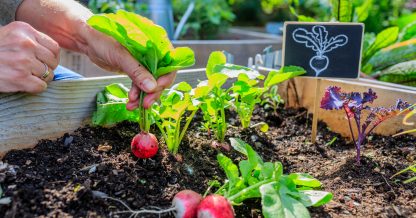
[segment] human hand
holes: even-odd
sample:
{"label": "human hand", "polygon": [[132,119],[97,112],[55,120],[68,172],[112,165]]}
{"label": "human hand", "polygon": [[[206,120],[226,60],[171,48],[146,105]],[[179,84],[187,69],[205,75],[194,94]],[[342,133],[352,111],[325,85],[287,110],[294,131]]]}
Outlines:
{"label": "human hand", "polygon": [[143,106],[148,109],[160,96],[163,90],[171,85],[174,81],[176,77],[176,71],[161,77],[156,81],[151,73],[149,73],[147,69],[134,59],[126,49],[114,39],[96,30],[85,24],[80,31],[80,34],[83,40],[84,45],[80,46],[82,52],[88,55],[93,62],[99,66],[110,71],[118,71],[125,72],[132,80],[132,86],[129,93],[129,101],[127,105],[127,109],[132,110],[138,107],[140,99],[138,98],[141,91],[147,92],[147,94],[143,101]]}
{"label": "human hand", "polygon": [[[44,91],[48,83],[54,78],[53,71],[58,65],[59,61],[59,44],[46,35],[36,30],[28,24],[23,22],[13,22],[0,28],[0,92],[19,92],[38,93]],[[49,75],[45,74],[46,70],[50,71]],[[42,77],[47,76],[46,79]]]}

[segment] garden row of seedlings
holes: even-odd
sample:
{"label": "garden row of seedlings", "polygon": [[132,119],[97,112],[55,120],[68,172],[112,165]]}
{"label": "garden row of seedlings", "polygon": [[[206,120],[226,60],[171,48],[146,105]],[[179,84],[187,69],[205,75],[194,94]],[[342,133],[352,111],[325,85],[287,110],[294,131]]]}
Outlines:
{"label": "garden row of seedlings", "polygon": [[[205,72],[208,80],[200,82],[196,88],[192,88],[187,82],[181,82],[166,90],[162,94],[159,102],[154,104],[146,113],[149,120],[145,121],[158,127],[169,151],[173,154],[177,154],[182,140],[193,118],[198,110],[202,111],[204,122],[202,126],[213,131],[217,141],[224,142],[227,129],[226,110],[233,108],[237,113],[243,129],[258,126],[267,132],[267,124],[257,124],[250,126],[254,109],[260,104],[267,104],[276,109],[281,101],[276,92],[276,85],[286,80],[305,73],[302,68],[293,66],[285,67],[278,71],[270,72],[267,77],[252,69],[237,65],[227,64],[225,55],[221,52],[212,52]],[[234,217],[233,205],[239,205],[245,200],[251,198],[262,198],[263,216],[268,217],[287,217],[291,216],[304,217],[309,217],[309,213],[306,207],[313,206],[320,206],[330,201],[332,197],[331,193],[314,189],[320,188],[321,184],[318,180],[307,174],[299,173],[283,174],[283,165],[279,162],[264,162],[251,146],[237,138],[231,138],[230,143],[232,148],[244,155],[246,159],[236,164],[228,157],[220,153],[217,156],[218,165],[226,172],[227,180],[222,184],[214,179],[203,196],[191,190],[184,190],[176,194],[172,202],[172,208],[158,211],[146,210],[135,210],[121,211],[135,216],[144,213],[159,213],[175,212],[175,217],[214,217],[223,218]],[[136,135],[131,142],[131,148],[134,155],[140,158],[151,158],[158,152],[158,142],[155,136],[143,129],[142,132]],[[231,88],[224,88],[224,83],[232,82]],[[97,111],[94,117],[106,117]],[[113,84],[112,87],[121,85]],[[211,190],[216,188],[215,193]]]}
{"label": "garden row of seedlings", "polygon": [[[226,110],[233,108],[237,113],[243,128],[250,128],[252,115],[256,106],[261,103],[270,104],[275,110],[280,102],[276,89],[276,85],[286,80],[305,73],[301,67],[288,66],[264,76],[258,72],[246,67],[226,63],[226,56],[221,52],[215,52],[210,55],[206,69],[207,80],[202,82],[195,88],[184,82],[179,83],[162,93],[159,103],[154,104],[151,108],[145,109],[143,102],[145,92],[140,93],[139,108],[125,116],[139,122],[141,132],[134,137],[131,143],[131,148],[134,155],[140,158],[151,158],[158,152],[158,142],[155,136],[149,132],[151,124],[155,124],[159,129],[169,151],[176,154],[189,125],[198,110],[202,110],[205,129],[213,131],[218,142],[224,142],[227,129]],[[141,210],[135,211],[125,205],[128,210],[117,213],[130,213],[133,217],[145,213],[175,213],[176,217],[188,218],[199,217],[208,217],[225,218],[234,217],[233,205],[238,205],[248,198],[261,198],[263,217],[310,217],[307,207],[323,205],[332,199],[332,193],[316,190],[322,186],[319,181],[308,174],[300,173],[283,174],[283,165],[279,162],[264,162],[251,146],[239,139],[231,138],[230,145],[247,158],[236,165],[231,159],[221,153],[216,156],[220,166],[225,172],[227,179],[223,184],[217,181],[213,181],[203,196],[191,190],[184,190],[176,194],[172,202],[173,207],[163,210]],[[120,11],[115,14],[94,15],[88,22],[91,26],[117,40],[142,64],[151,72],[156,79],[170,72],[190,66],[194,63],[194,52],[188,48],[179,48],[173,49],[163,28],[155,25],[150,21],[133,13]],[[363,94],[357,93],[342,93],[338,87],[328,87],[320,106],[325,109],[345,109],[350,126],[354,119],[360,134],[355,141],[357,148],[357,161],[359,161],[359,149],[366,135],[384,120],[398,114],[410,105],[400,100],[395,106],[387,109],[367,106],[378,96],[371,90]],[[111,91],[121,85],[112,84],[97,96],[97,111],[92,119],[98,124],[106,124],[105,120],[118,120],[106,118],[121,115],[116,113],[104,114],[109,111],[101,108],[102,104],[127,101],[111,95]],[[361,115],[362,110],[370,110],[371,112],[360,127]],[[232,82],[231,88],[223,88],[225,82]],[[267,125],[260,125],[266,131]],[[118,87],[126,92],[126,88]]]}

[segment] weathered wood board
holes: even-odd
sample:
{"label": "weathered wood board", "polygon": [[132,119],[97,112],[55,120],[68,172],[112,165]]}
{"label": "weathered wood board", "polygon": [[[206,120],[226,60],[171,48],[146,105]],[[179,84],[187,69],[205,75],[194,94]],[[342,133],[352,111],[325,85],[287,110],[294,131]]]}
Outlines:
{"label": "weathered wood board", "polygon": [[[113,83],[122,83],[129,87],[131,80],[126,76],[113,76],[107,77],[88,78],[79,80],[52,82],[46,92],[38,95],[31,95],[19,93],[15,94],[0,94],[0,157],[12,149],[22,149],[32,147],[41,139],[55,139],[67,132],[72,132],[83,125],[88,124],[95,108],[95,97],[97,92],[101,91],[104,86]],[[375,82],[363,80],[359,81],[322,80],[321,93],[328,85],[336,85],[347,91],[364,91],[371,87],[378,93],[379,97],[376,101],[376,105],[388,106],[400,97],[411,102],[416,102],[416,89],[393,85],[383,87],[384,83]],[[290,82],[283,84],[279,87],[282,96],[286,101],[287,105],[293,107],[305,107],[312,111],[314,82],[308,78],[297,78]],[[332,130],[340,133],[345,136],[349,136],[345,115],[340,111],[324,112],[320,109],[319,114],[320,119],[326,122]],[[186,81],[194,86],[201,80],[206,79],[204,69],[179,71],[175,82]],[[375,132],[385,135],[390,135],[402,129],[416,128],[403,126],[401,117],[382,124]]]}
{"label": "weathered wood board", "polygon": [[[128,87],[131,85],[131,80],[126,76],[112,76],[110,77],[103,77],[89,78],[78,80],[52,82],[46,91],[37,95],[30,95],[21,93],[11,94],[0,94],[0,157],[6,152],[12,149],[22,149],[31,147],[37,144],[40,139],[55,139],[67,132],[71,132],[83,125],[89,123],[92,114],[96,107],[95,96],[105,86],[112,83],[122,83]],[[198,79],[204,79],[205,75],[204,70],[194,70],[182,71],[177,74],[176,82],[187,80],[193,87],[198,83]]]}
{"label": "weathered wood board", "polygon": [[[339,86],[343,90],[348,92],[352,91],[361,92],[367,91],[370,87],[377,93],[378,97],[374,102],[373,106],[381,106],[388,107],[395,104],[397,99],[400,98],[409,102],[410,103],[416,103],[416,88],[371,80],[366,79],[352,80],[329,80],[325,79],[322,80],[319,93],[321,93],[318,99],[322,98],[325,89],[329,86]],[[309,78],[302,78],[298,77],[291,81],[282,85],[279,88],[279,92],[285,100],[287,107],[303,107],[307,108],[309,112],[313,111],[315,88],[315,79]],[[350,137],[350,133],[344,111],[327,111],[319,108],[318,112],[319,120],[326,122],[333,131],[337,132],[346,137]],[[399,116],[386,121],[381,124],[375,129],[375,133],[386,135],[392,135],[402,130],[414,129],[416,126],[406,126],[402,124],[403,116]],[[416,122],[416,117],[414,117],[410,120]]]}

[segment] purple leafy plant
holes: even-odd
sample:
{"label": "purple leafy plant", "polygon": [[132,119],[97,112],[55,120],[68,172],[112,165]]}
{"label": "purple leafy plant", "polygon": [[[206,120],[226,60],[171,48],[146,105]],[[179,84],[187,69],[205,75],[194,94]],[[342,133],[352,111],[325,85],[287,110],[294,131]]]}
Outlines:
{"label": "purple leafy plant", "polygon": [[[410,107],[410,104],[400,99],[398,99],[395,105],[388,108],[380,107],[372,107],[370,106],[377,97],[376,93],[371,89],[370,89],[362,94],[358,92],[352,92],[348,93],[342,92],[340,87],[330,86],[326,90],[321,102],[321,108],[327,110],[343,110],[345,111],[351,133],[352,138],[356,147],[357,153],[356,161],[359,166],[360,162],[360,150],[367,136],[382,122],[397,115]],[[354,135],[353,127],[354,122],[357,129],[358,135],[356,138]],[[364,110],[368,112],[365,120],[363,114]]]}

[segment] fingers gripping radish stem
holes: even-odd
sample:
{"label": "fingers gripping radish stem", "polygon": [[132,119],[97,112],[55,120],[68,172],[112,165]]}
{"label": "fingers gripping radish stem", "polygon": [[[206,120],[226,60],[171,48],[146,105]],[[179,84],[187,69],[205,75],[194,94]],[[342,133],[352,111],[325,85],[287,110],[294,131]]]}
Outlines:
{"label": "fingers gripping radish stem", "polygon": [[110,199],[118,202],[122,204],[127,210],[123,211],[118,211],[111,214],[115,214],[113,215],[120,214],[130,214],[130,217],[139,217],[140,214],[158,214],[160,215],[166,213],[174,213],[176,218],[195,218],[197,214],[197,208],[202,199],[201,195],[191,190],[185,190],[178,192],[175,196],[172,201],[172,207],[162,210],[161,209],[157,210],[141,209],[143,210],[133,210],[126,204],[122,201],[118,199],[110,197],[103,197],[106,199]]}
{"label": "fingers gripping radish stem", "polygon": [[309,62],[310,67],[315,71],[315,75],[319,76],[321,72],[325,71],[328,67],[329,63],[329,59],[325,54],[339,47],[345,46],[348,42],[348,37],[343,34],[332,37],[328,40],[328,32],[324,26],[312,26],[312,33],[303,28],[298,28],[291,34],[295,42],[303,44],[308,48],[310,48],[317,53],[311,58]]}

